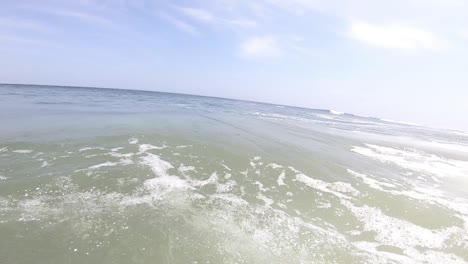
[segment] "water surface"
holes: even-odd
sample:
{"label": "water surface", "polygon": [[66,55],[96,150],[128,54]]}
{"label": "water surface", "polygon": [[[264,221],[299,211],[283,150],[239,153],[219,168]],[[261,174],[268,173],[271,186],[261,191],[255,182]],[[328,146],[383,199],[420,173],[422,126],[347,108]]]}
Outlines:
{"label": "water surface", "polygon": [[205,97],[138,91],[17,85],[0,85],[0,263],[466,263],[468,259],[468,134],[464,132],[434,129],[325,110],[317,110]]}

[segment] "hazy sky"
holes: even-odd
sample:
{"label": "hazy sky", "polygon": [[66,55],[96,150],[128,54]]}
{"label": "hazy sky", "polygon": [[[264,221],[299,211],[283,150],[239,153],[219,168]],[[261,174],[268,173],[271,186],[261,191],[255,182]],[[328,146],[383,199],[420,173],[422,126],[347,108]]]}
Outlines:
{"label": "hazy sky", "polygon": [[226,97],[334,110],[417,123],[433,126],[468,130],[468,0],[397,0],[387,1],[365,0],[261,0],[175,1],[153,0],[44,0],[40,1],[0,0],[0,83],[21,83],[87,86],[152,90]]}

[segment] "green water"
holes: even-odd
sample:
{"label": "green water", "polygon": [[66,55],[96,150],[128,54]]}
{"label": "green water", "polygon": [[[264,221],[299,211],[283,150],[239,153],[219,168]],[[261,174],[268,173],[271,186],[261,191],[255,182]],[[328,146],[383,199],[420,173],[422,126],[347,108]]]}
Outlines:
{"label": "green water", "polygon": [[464,263],[468,261],[468,135],[463,132],[438,130],[331,112],[217,99],[145,92],[52,87],[0,86],[1,119],[0,142],[0,263]]}

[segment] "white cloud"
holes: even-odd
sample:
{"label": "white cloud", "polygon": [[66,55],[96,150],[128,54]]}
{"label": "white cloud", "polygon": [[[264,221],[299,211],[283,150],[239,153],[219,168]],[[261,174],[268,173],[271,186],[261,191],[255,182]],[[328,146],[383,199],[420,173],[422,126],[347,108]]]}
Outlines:
{"label": "white cloud", "polygon": [[170,15],[164,13],[160,13],[159,16],[166,21],[170,23],[180,30],[190,34],[193,35],[197,35],[199,34],[198,30],[194,26],[179,19]]}
{"label": "white cloud", "polygon": [[32,8],[33,10],[61,17],[68,19],[75,19],[88,24],[103,27],[109,29],[117,30],[121,30],[122,26],[117,25],[114,21],[103,16],[94,14],[92,13],[73,10],[65,9],[49,9],[42,7],[35,7],[37,8]]}
{"label": "white cloud", "polygon": [[225,21],[228,25],[241,28],[253,28],[257,26],[257,22],[253,21],[254,20],[242,19],[226,19]]}
{"label": "white cloud", "polygon": [[212,22],[216,19],[215,18],[211,13],[206,10],[197,8],[182,7],[178,8],[186,15],[196,20],[203,22]]}
{"label": "white cloud", "polygon": [[92,14],[74,11],[56,11],[55,14],[67,17],[73,17],[83,21],[86,22],[93,24],[99,24],[105,26],[113,27],[115,26],[111,20],[98,16]]}
{"label": "white cloud", "polygon": [[251,57],[269,57],[276,56],[280,54],[280,49],[278,41],[275,37],[269,36],[258,36],[247,39],[245,42],[243,42],[241,46],[241,50],[242,54]]}
{"label": "white cloud", "polygon": [[398,25],[377,25],[361,22],[353,22],[351,25],[349,34],[353,38],[371,45],[384,48],[406,50],[440,50],[442,47],[442,41],[437,38],[433,33],[413,27]]}
{"label": "white cloud", "polygon": [[[252,29],[257,27],[257,21],[246,18],[235,13],[234,16],[231,11],[227,14],[223,12],[217,12],[210,9],[204,9],[192,7],[187,7],[175,6],[174,8],[179,11],[176,17],[183,17],[192,21],[200,22],[208,25],[213,28],[220,28],[227,27],[233,30],[239,30]],[[180,19],[176,19],[179,21],[173,21],[187,29],[189,28],[186,26],[194,27],[185,22],[182,24]]]}

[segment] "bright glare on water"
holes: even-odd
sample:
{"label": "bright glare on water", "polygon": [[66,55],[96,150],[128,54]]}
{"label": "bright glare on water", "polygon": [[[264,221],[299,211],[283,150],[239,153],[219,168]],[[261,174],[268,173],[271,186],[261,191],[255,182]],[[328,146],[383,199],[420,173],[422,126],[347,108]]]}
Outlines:
{"label": "bright glare on water", "polygon": [[464,132],[433,129],[325,110],[316,110],[214,98],[151,92],[104,89],[0,85],[0,263],[402,263],[466,263],[468,259],[468,134]]}

